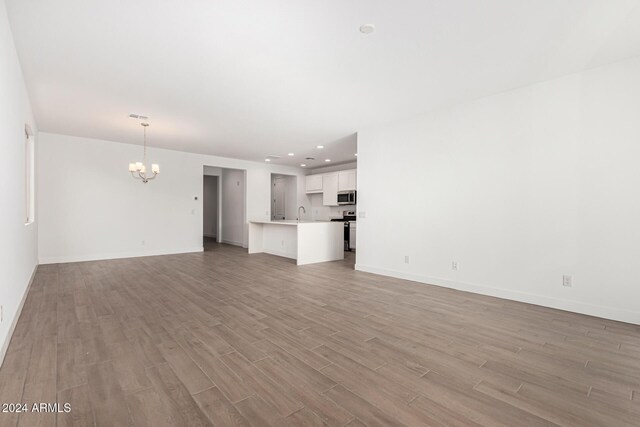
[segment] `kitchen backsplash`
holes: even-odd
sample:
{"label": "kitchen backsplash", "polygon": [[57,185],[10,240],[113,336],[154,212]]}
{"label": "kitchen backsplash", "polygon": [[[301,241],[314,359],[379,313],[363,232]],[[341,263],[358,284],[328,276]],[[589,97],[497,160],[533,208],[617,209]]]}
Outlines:
{"label": "kitchen backsplash", "polygon": [[341,217],[343,216],[342,212],[346,210],[352,211],[356,211],[356,205],[326,206],[322,206],[323,199],[322,194],[313,194],[309,196],[311,203],[311,220],[317,220],[324,221],[329,220],[332,218]]}

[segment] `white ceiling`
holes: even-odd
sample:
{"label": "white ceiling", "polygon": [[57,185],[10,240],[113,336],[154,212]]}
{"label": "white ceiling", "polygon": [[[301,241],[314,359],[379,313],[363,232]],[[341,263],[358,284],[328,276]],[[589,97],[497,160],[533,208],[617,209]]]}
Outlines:
{"label": "white ceiling", "polygon": [[[640,10],[637,0],[223,0],[6,0],[13,32],[40,131],[59,133],[135,143],[141,143],[140,125],[126,117],[132,112],[151,116],[150,145],[180,150],[262,161],[266,155],[281,155],[274,163],[299,164],[305,155],[319,157],[310,167],[324,166],[326,156],[337,162],[354,160],[357,130],[382,123],[640,54]],[[363,23],[375,23],[377,32],[366,36],[357,30]],[[324,144],[322,152],[314,146]]]}

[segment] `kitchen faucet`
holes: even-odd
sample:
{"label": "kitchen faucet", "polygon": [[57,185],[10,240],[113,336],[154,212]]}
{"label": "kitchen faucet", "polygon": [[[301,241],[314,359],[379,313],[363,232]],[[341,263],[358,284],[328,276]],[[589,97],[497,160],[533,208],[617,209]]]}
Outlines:
{"label": "kitchen faucet", "polygon": [[298,219],[297,219],[299,223],[301,220],[301,216],[300,211],[302,208],[302,212],[305,213],[306,213],[306,208],[305,210],[304,206],[300,206],[298,209]]}

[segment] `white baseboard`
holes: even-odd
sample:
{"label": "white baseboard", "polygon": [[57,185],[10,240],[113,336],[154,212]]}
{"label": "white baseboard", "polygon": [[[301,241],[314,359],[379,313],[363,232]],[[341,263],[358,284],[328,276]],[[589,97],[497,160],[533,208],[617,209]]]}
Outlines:
{"label": "white baseboard", "polygon": [[292,259],[297,259],[297,254],[285,253],[287,252],[268,249],[264,249],[263,252],[269,254],[273,255],[287,258]]}
{"label": "white baseboard", "polygon": [[23,308],[29,292],[35,276],[38,266],[36,265],[33,270],[31,277],[24,293],[22,297],[19,305],[10,327],[5,341],[2,346],[0,350],[0,366],[1,368],[3,363],[11,341],[12,337],[16,327]]}
{"label": "white baseboard", "polygon": [[234,241],[223,239],[222,238],[221,243],[223,243],[228,244],[245,248],[247,248],[247,246],[245,243],[241,242]]}
{"label": "white baseboard", "polygon": [[200,252],[204,251],[203,247],[195,247],[193,248],[188,248],[164,250],[155,250],[130,252],[99,254],[53,257],[40,257],[40,264],[50,264],[78,262],[116,259],[166,255]]}
{"label": "white baseboard", "polygon": [[640,324],[640,312],[624,309],[597,305],[576,301],[504,289],[464,282],[455,281],[439,278],[368,266],[356,263],[355,270],[407,280],[479,294],[527,303],[557,309],[634,324]]}

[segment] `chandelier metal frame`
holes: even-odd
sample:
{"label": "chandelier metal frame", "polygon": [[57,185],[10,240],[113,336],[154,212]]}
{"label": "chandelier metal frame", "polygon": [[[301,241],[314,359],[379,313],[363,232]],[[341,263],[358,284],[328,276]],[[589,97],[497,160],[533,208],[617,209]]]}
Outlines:
{"label": "chandelier metal frame", "polygon": [[149,124],[144,122],[140,124],[143,128],[143,162],[137,162],[129,164],[129,171],[134,179],[141,180],[144,184],[151,180],[155,179],[160,172],[159,164],[152,164],[151,168],[153,175],[148,177],[146,174],[147,147],[146,142],[146,131]]}

